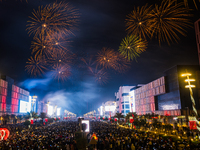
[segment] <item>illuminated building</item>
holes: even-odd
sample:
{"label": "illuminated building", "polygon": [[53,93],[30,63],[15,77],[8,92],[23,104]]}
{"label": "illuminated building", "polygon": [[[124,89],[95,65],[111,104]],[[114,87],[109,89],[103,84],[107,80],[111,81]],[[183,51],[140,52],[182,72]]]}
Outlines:
{"label": "illuminated building", "polygon": [[117,107],[116,108],[116,112],[119,113],[123,113],[121,114],[125,115],[130,112],[130,94],[129,96],[130,89],[134,88],[136,86],[120,86],[118,92],[115,93]]}
{"label": "illuminated building", "polygon": [[114,101],[108,101],[104,103],[102,103],[102,107],[101,107],[103,110],[103,115],[104,117],[108,117],[109,119],[110,116],[114,116],[116,112],[116,102]]}
{"label": "illuminated building", "polygon": [[18,114],[20,109],[20,101],[29,102],[29,91],[23,89],[15,85],[14,86],[14,81],[13,79],[9,77],[4,75],[0,75],[0,109],[0,115],[5,114]]}
{"label": "illuminated building", "polygon": [[191,115],[192,113],[192,104],[190,98],[189,90],[185,88],[185,83],[181,76],[181,74],[185,73],[187,68],[188,72],[192,73],[194,79],[196,79],[195,86],[196,84],[196,88],[193,89],[193,93],[196,105],[198,112],[200,109],[200,75],[199,66],[197,65],[177,65],[165,71],[163,76],[151,82],[150,82],[135,90],[135,97],[136,113],[140,115],[142,114],[153,113],[161,115],[175,116],[186,115]]}

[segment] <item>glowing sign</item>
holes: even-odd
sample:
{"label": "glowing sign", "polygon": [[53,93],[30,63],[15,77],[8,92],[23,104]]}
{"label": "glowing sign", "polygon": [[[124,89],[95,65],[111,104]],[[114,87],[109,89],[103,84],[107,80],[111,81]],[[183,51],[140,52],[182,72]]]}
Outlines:
{"label": "glowing sign", "polygon": [[48,112],[46,113],[50,116],[53,115],[53,106],[49,105],[48,108]]}
{"label": "glowing sign", "polygon": [[171,110],[178,109],[179,104],[172,104],[168,105],[166,105],[160,106],[164,109],[162,110]]}
{"label": "glowing sign", "polygon": [[25,113],[30,112],[31,108],[31,104],[30,106],[29,102],[24,101],[20,100],[20,108],[19,112],[21,113]]}
{"label": "glowing sign", "polygon": [[117,106],[105,106],[105,111],[115,111],[116,107]]}
{"label": "glowing sign", "polygon": [[81,124],[86,124],[86,128],[85,132],[90,132],[90,129],[89,120],[81,120]]}
{"label": "glowing sign", "polygon": [[6,140],[10,134],[10,131],[6,128],[0,128],[0,140]]}
{"label": "glowing sign", "polygon": [[60,116],[60,112],[61,108],[57,108],[57,116]]}
{"label": "glowing sign", "polygon": [[93,135],[92,134],[91,139],[95,138],[93,139],[98,140],[98,138],[94,132]]}

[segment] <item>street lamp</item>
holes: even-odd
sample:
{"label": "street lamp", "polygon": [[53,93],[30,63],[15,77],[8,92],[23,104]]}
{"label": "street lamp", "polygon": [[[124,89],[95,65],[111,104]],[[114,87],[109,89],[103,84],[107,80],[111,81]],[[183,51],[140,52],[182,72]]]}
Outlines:
{"label": "street lamp", "polygon": [[195,119],[197,127],[197,128],[200,132],[200,125],[198,119],[197,121],[198,115],[195,104],[195,100],[194,100],[192,88],[196,87],[194,86],[196,85],[191,85],[191,82],[195,81],[195,79],[190,79],[190,77],[192,74],[187,72],[187,71],[186,69],[186,73],[181,75],[182,77],[186,77],[187,79],[184,81],[188,83],[189,84],[185,86],[185,88],[189,88],[191,101],[192,101],[192,107],[195,114]]}

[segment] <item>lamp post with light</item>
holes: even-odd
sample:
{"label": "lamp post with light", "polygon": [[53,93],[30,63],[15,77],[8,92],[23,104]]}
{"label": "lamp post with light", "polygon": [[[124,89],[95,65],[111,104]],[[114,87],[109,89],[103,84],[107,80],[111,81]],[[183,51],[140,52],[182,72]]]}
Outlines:
{"label": "lamp post with light", "polygon": [[186,73],[181,75],[182,77],[186,77],[187,79],[184,81],[188,83],[189,84],[185,86],[185,88],[189,88],[190,96],[192,103],[192,107],[195,114],[195,119],[194,120],[196,121],[196,125],[199,132],[200,130],[200,126],[199,122],[197,118],[198,118],[198,114],[196,108],[195,100],[194,100],[192,88],[196,87],[194,86],[196,85],[192,85],[191,82],[195,81],[195,79],[190,79],[190,77],[192,74],[187,72],[187,71],[186,69]]}

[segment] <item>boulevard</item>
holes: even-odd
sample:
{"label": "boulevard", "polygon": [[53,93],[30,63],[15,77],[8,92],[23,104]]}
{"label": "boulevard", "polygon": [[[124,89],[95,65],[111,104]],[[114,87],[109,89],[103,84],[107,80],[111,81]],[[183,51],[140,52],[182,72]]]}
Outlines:
{"label": "boulevard", "polygon": [[77,120],[66,120],[64,121],[55,121],[51,123],[46,122],[45,126],[39,123],[35,123],[28,127],[24,123],[18,124],[13,124],[3,125],[0,127],[5,127],[10,130],[10,135],[7,140],[0,141],[0,149],[21,150],[27,150],[31,149],[38,150],[99,150],[158,150],[162,149],[171,150],[181,149],[188,150],[192,150],[199,149],[200,145],[199,140],[192,132],[187,132],[187,136],[178,130],[174,130],[170,133],[161,131],[156,128],[150,128],[151,126],[147,124],[145,127],[139,127],[135,129],[126,125],[118,125],[116,122],[112,123],[108,121],[90,120],[90,131],[84,134],[87,136],[81,137],[79,136],[80,130],[80,126]]}

